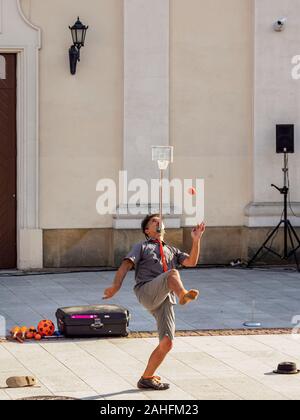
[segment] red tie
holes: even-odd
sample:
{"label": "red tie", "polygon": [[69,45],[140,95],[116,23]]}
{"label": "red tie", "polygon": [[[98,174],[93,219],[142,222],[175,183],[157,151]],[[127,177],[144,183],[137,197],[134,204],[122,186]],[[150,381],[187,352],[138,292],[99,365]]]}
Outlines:
{"label": "red tie", "polygon": [[163,271],[166,272],[168,271],[168,267],[166,261],[165,255],[164,253],[162,241],[156,240],[155,241],[155,242],[159,243],[160,249],[160,254],[163,266]]}

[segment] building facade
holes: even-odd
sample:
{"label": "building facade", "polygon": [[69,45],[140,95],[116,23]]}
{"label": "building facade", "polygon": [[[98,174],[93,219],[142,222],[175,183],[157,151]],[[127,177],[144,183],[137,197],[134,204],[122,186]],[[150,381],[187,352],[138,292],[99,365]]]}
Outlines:
{"label": "building facade", "polygon": [[[125,252],[142,237],[139,227],[142,216],[124,215],[120,210],[123,202],[118,201],[116,214],[99,215],[96,208],[99,179],[110,179],[118,184],[120,171],[126,171],[129,181],[140,177],[148,182],[159,173],[151,157],[151,145],[174,145],[174,159],[168,174],[170,179],[205,179],[205,219],[207,226],[201,257],[201,263],[225,264],[236,258],[248,259],[263,241],[271,227],[277,225],[282,213],[282,196],[270,184],[283,185],[283,156],[276,153],[275,124],[295,124],[295,153],[289,158],[291,221],[294,226],[300,226],[300,156],[298,142],[300,115],[300,81],[297,77],[297,58],[300,54],[300,6],[297,0],[113,0],[0,0],[0,124],[3,148],[0,155],[2,186],[0,260],[3,268],[32,269],[36,268],[117,266]],[[75,76],[70,73],[68,51],[72,43],[69,27],[78,17],[89,27]],[[185,250],[190,247],[190,227],[182,216],[166,216],[167,240]],[[285,29],[280,32],[274,31],[274,22],[283,17],[287,18]],[[280,234],[274,244],[280,250]]]}

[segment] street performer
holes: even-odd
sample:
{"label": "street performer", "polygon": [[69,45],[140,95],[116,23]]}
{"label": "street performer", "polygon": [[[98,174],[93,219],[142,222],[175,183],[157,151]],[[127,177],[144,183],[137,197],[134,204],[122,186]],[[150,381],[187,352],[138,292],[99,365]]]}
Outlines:
{"label": "street performer", "polygon": [[154,374],[172,348],[175,335],[175,320],[174,307],[177,297],[181,306],[198,299],[199,291],[194,289],[188,290],[184,287],[177,267],[181,265],[185,267],[195,267],[198,261],[200,253],[201,238],[205,230],[205,223],[198,224],[191,232],[192,242],[192,248],[189,255],[174,247],[167,245],[164,241],[164,227],[158,214],[146,215],[141,225],[142,230],[146,237],[145,241],[135,244],[130,252],[124,259],[114,278],[113,285],[105,290],[103,299],[110,299],[119,291],[126,275],[134,266],[136,283],[134,289],[138,300],[156,319],[159,336],[159,344],[150,356],[147,366],[137,385],[141,389],[165,390],[169,388],[169,384],[161,382],[161,378]]}

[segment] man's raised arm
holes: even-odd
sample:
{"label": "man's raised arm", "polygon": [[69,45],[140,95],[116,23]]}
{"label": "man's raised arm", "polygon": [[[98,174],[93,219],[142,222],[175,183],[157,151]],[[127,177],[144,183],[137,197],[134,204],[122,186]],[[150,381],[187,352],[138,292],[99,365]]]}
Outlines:
{"label": "man's raised arm", "polygon": [[191,235],[193,243],[192,244],[192,249],[191,249],[189,257],[185,259],[182,263],[183,266],[188,267],[195,267],[197,264],[200,254],[201,238],[205,230],[205,225],[206,224],[202,223],[196,226],[192,231]]}
{"label": "man's raised arm", "polygon": [[127,274],[131,269],[134,265],[133,262],[128,259],[127,259],[123,261],[116,274],[112,286],[108,288],[104,291],[103,299],[109,299],[113,297],[120,289],[122,285],[123,281]]}

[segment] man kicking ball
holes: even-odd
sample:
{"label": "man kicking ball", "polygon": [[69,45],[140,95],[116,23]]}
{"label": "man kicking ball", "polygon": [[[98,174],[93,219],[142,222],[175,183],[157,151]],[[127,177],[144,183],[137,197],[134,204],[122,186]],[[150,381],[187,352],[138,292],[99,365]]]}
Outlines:
{"label": "man kicking ball", "polygon": [[110,299],[118,292],[128,271],[134,266],[136,283],[134,290],[138,300],[156,319],[159,336],[159,344],[150,356],[147,367],[137,385],[141,389],[167,390],[170,384],[161,383],[161,379],[154,374],[172,348],[175,332],[175,316],[173,307],[176,303],[176,295],[179,300],[179,304],[184,305],[196,299],[199,294],[199,290],[186,290],[182,282],[179,273],[176,268],[180,265],[187,267],[195,267],[198,261],[200,253],[201,238],[205,230],[205,223],[198,225],[192,230],[191,235],[193,242],[190,255],[182,252],[176,248],[165,244],[163,240],[164,236],[164,228],[160,229],[160,218],[159,214],[147,215],[141,225],[142,230],[146,237],[145,241],[136,244],[124,259],[114,278],[113,285],[105,290],[103,299]]}

